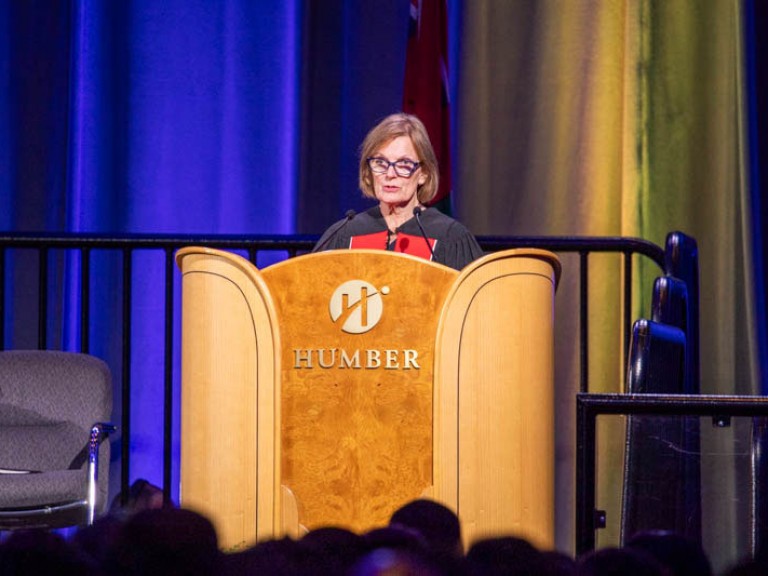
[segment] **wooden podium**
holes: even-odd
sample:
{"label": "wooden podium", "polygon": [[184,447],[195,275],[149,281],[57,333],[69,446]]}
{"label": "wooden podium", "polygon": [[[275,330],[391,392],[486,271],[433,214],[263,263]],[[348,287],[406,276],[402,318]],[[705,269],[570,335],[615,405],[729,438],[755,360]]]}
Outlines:
{"label": "wooden podium", "polygon": [[181,425],[181,504],[207,515],[215,524],[222,548],[228,549],[283,535],[300,536],[304,531],[331,525],[362,531],[385,525],[393,511],[417,497],[430,497],[458,512],[466,543],[492,535],[517,534],[545,547],[554,547],[553,302],[560,264],[553,254],[539,250],[513,250],[487,255],[460,272],[407,255],[371,250],[331,251],[297,257],[261,270],[236,254],[205,248],[184,248],[176,257],[183,276]]}

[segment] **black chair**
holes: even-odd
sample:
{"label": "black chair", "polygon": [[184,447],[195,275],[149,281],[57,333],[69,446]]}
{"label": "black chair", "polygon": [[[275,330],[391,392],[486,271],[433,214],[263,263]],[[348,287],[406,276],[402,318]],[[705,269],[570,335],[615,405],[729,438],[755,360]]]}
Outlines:
{"label": "black chair", "polygon": [[[681,298],[668,300],[673,309],[665,306],[666,314],[663,321],[680,327],[686,334],[687,351],[687,371],[684,392],[690,394],[700,394],[700,349],[699,326],[700,303],[699,286],[699,269],[698,248],[695,239],[681,232],[677,231],[668,234],[665,244],[665,276],[677,279],[683,283],[685,290],[684,303]],[[685,310],[685,317],[680,319],[681,324],[677,324],[675,320]],[[675,296],[675,292],[670,292],[670,296]],[[676,306],[679,310],[675,311]]]}
{"label": "black chair", "polygon": [[634,323],[631,339],[627,380],[629,393],[661,393],[678,394],[683,392],[686,370],[686,340],[684,331],[678,327],[651,320],[641,319]]}
{"label": "black chair", "polygon": [[97,514],[104,510],[107,502],[109,443],[102,440],[115,428],[105,422],[111,417],[112,393],[110,372],[106,364],[95,357],[83,354],[54,351],[1,351],[0,356],[0,529],[33,528],[55,528],[92,523]]}
{"label": "black chair", "polygon": [[768,559],[768,456],[768,418],[755,417],[752,423],[752,444],[751,448],[752,476],[752,500],[751,504],[752,516],[752,531],[753,537],[752,548],[753,556]]}
{"label": "black chair", "polygon": [[[699,541],[701,537],[700,483],[698,450],[692,448],[692,434],[696,434],[695,441],[698,445],[698,423],[697,419],[648,416],[630,416],[627,421],[621,527],[622,541],[626,541],[636,533],[651,530],[669,530]],[[680,328],[648,320],[638,320],[633,328],[628,374],[629,393],[681,393],[685,381],[686,349],[685,335]]]}
{"label": "black chair", "polygon": [[[701,541],[700,423],[696,417],[670,418],[646,416],[628,417],[626,444],[621,528],[622,542],[641,531],[662,529],[675,532],[696,541]],[[653,290],[651,320],[638,320],[633,328],[628,364],[627,385],[629,393],[699,394],[698,289],[698,253],[695,239],[677,231],[667,236],[665,259],[666,275],[656,279]]]}

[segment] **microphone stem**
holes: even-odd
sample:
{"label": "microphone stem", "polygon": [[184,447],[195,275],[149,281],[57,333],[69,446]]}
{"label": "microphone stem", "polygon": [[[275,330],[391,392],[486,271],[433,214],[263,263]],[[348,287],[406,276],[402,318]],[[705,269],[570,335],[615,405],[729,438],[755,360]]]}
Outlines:
{"label": "microphone stem", "polygon": [[345,215],[345,217],[342,221],[338,222],[335,228],[327,233],[324,240],[316,245],[311,251],[312,253],[321,252],[340,231],[354,218],[356,214],[354,210],[348,210]]}
{"label": "microphone stem", "polygon": [[414,208],[413,213],[418,225],[420,231],[426,243],[430,253],[431,260],[434,260],[434,254],[432,246],[426,233],[421,222],[420,215],[422,208],[418,206]]}

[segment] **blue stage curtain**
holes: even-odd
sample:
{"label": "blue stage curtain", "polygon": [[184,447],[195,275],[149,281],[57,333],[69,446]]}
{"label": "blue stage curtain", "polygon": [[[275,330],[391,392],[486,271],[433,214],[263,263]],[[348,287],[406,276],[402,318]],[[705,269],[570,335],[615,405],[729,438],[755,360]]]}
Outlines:
{"label": "blue stage curtain", "polygon": [[373,5],[341,0],[320,3],[295,0],[166,1],[90,2],[43,0],[0,2],[0,20],[6,32],[0,45],[0,60],[4,70],[0,109],[9,123],[0,140],[2,210],[0,224],[4,230],[122,233],[231,233],[235,234],[318,233],[348,209],[366,206],[357,189],[357,149],[367,129],[382,117],[401,108],[408,1]]}
{"label": "blue stage curtain", "polygon": [[[357,189],[357,149],[366,131],[380,118],[400,109],[409,2],[365,3],[335,0],[320,3],[301,0],[227,0],[111,1],[1,0],[0,9],[0,113],[0,228],[7,231],[165,234],[243,234],[319,233],[348,210],[369,206]],[[135,254],[130,264],[143,272],[132,283],[131,442],[130,475],[161,484],[163,424],[163,307],[164,261],[159,255]],[[117,381],[123,368],[118,346],[125,330],[119,296],[123,266],[120,256],[94,252],[92,307],[98,317],[90,328],[89,351],[108,360]],[[47,347],[78,350],[80,331],[76,257],[53,257],[48,274],[57,287],[50,299],[51,310],[67,310],[67,316],[51,315]],[[6,266],[10,287],[6,295],[6,348],[37,347],[34,323],[20,321],[34,314],[35,301],[27,297],[36,284],[36,267],[22,264],[11,255]],[[115,414],[120,414],[122,400],[117,392]],[[118,477],[113,474],[112,494],[119,488]],[[115,471],[121,456],[115,449]]]}
{"label": "blue stage curtain", "polygon": [[170,2],[27,2],[10,4],[10,135],[12,208],[5,226],[28,231],[175,232],[285,233],[293,231],[298,134],[301,7],[298,2]]}

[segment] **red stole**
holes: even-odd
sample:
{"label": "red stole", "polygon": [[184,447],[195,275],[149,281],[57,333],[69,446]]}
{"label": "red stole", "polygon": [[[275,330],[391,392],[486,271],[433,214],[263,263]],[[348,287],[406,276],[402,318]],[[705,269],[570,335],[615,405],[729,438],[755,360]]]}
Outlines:
{"label": "red stole", "polygon": [[[395,243],[394,251],[420,257],[427,260],[432,260],[432,255],[424,237],[416,236],[402,233],[398,233]],[[383,231],[364,235],[354,236],[350,239],[350,248],[355,249],[387,249],[388,237],[388,231]],[[438,240],[430,238],[429,242],[433,252]]]}

